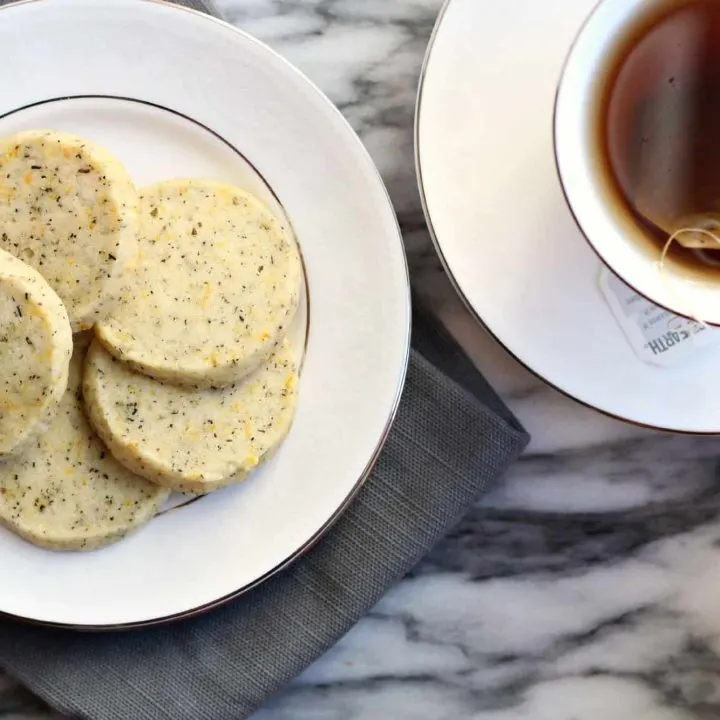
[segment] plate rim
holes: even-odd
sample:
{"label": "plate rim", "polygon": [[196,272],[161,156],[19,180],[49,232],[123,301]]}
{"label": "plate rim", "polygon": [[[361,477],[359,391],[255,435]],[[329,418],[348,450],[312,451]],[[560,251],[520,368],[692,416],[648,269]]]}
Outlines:
{"label": "plate rim", "polygon": [[[360,476],[342,502],[320,528],[289,556],[255,580],[221,597],[190,609],[155,618],[134,622],[99,624],[62,623],[26,617],[0,610],[0,617],[26,625],[90,633],[130,631],[145,628],[166,626],[184,620],[196,618],[221,607],[255,589],[293,564],[315,546],[330,530],[353,502],[369,478],[385,446],[397,415],[408,375],[411,346],[413,308],[409,266],[402,231],[390,193],[369,151],[348,120],[317,84],[277,51],[249,33],[223,19],[189,7],[159,0],[134,0],[144,3],[163,6],[173,11],[187,13],[222,26],[273,55],[284,67],[298,78],[319,97],[350,134],[357,148],[368,163],[368,171],[374,176],[383,192],[395,226],[396,239],[400,248],[403,271],[405,308],[402,363],[389,414],[375,448]],[[0,11],[23,5],[47,3],[51,0],[18,0],[12,4],[0,6]],[[271,192],[276,194],[271,184],[258,172]],[[227,143],[213,128],[206,127],[214,134]],[[22,107],[2,114],[15,113]],[[192,118],[188,118],[193,122],[205,126]],[[245,159],[255,168],[250,158]],[[72,100],[75,96],[62,96]],[[175,113],[174,109],[162,108]]]}
{"label": "plate rim", "polygon": [[420,153],[420,129],[422,109],[427,72],[430,65],[437,38],[441,32],[442,26],[453,0],[444,0],[443,5],[438,15],[426,49],[421,68],[416,96],[413,133],[414,137],[414,149],[415,171],[423,212],[431,239],[444,271],[459,299],[473,318],[504,351],[533,376],[555,391],[582,406],[607,417],[635,427],[682,436],[703,437],[720,437],[720,429],[714,431],[686,430],[639,422],[596,406],[574,395],[543,375],[509,348],[483,319],[481,313],[471,303],[451,269],[450,264],[444,253],[430,213],[423,176],[423,171]]}

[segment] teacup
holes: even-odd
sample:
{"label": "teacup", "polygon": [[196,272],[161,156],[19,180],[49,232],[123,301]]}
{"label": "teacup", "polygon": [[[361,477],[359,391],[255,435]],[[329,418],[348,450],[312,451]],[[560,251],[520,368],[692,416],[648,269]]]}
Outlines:
{"label": "teacup", "polygon": [[[713,27],[703,25],[701,12],[717,13],[720,33],[720,1],[602,0],[582,26],[569,52],[559,82],[555,106],[554,141],[557,169],[567,202],[583,235],[604,263],[627,284],[654,303],[673,312],[714,325],[720,325],[720,191],[717,197],[717,220],[714,207],[702,207],[700,215],[671,216],[674,203],[685,208],[687,195],[682,185],[696,170],[682,154],[687,149],[693,162],[709,161],[689,146],[694,134],[690,126],[685,133],[682,123],[702,122],[703,107],[683,105],[691,90],[692,70],[687,61],[705,52],[709,64],[717,57],[720,84],[720,51],[697,45]],[[612,93],[647,92],[647,116],[622,115],[622,95],[618,101]],[[669,220],[651,220],[642,215],[644,204],[663,207],[662,196],[678,190],[665,205]],[[625,175],[612,164],[612,142],[636,162]],[[674,179],[660,182],[661,173],[670,172],[680,161],[686,161]],[[627,122],[629,136],[625,137],[612,123]],[[681,244],[705,244],[706,250],[682,249]],[[622,146],[623,142],[638,144],[637,155]],[[651,35],[663,22],[669,23],[660,36]],[[679,33],[684,44],[675,42],[673,33]],[[716,142],[720,159],[720,125]],[[717,182],[720,189],[720,168],[717,164]],[[627,190],[630,201],[618,190]],[[661,140],[667,130],[667,144]],[[617,91],[609,86],[617,82]]]}

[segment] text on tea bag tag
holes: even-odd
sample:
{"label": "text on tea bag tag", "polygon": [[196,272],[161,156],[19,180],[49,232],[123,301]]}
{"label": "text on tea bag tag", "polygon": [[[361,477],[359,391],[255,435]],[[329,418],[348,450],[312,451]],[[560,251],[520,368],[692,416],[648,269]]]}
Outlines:
{"label": "text on tea bag tag", "polygon": [[648,364],[664,367],[668,367],[688,358],[700,349],[720,341],[720,329],[711,328],[689,319],[681,317],[655,305],[628,286],[608,269],[603,267],[600,274],[600,288],[614,316],[638,358]]}

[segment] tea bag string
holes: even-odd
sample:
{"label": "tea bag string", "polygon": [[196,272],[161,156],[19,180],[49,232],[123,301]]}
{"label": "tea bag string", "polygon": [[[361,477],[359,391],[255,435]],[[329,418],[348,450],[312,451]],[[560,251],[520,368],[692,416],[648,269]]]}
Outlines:
{"label": "tea bag string", "polygon": [[[673,243],[677,241],[678,237],[687,233],[700,234],[712,239],[720,248],[720,237],[709,230],[704,228],[681,228],[673,233],[669,238],[664,247],[659,262],[659,268],[662,280],[667,290],[681,306],[686,304],[687,298],[680,297],[673,285],[669,280],[665,271],[665,262],[670,249]],[[699,313],[693,312],[692,307],[689,315],[693,320],[704,328],[708,327],[707,323],[701,318]],[[691,280],[687,283],[693,284]]]}

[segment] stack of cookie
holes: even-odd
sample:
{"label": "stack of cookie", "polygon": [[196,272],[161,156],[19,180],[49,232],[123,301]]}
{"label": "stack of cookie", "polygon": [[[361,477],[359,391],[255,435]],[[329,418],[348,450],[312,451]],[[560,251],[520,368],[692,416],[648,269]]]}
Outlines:
{"label": "stack of cookie", "polygon": [[0,389],[0,521],[30,542],[51,549],[88,550],[112,543],[152,519],[172,490],[201,495],[242,480],[280,445],[290,427],[297,399],[297,366],[287,335],[298,309],[303,270],[298,249],[279,220],[258,199],[242,189],[204,180],[171,180],[137,192],[122,164],[105,150],[81,138],[51,131],[32,131],[0,141],[0,367],[4,381]]}

